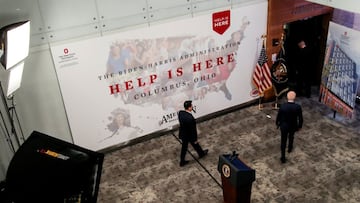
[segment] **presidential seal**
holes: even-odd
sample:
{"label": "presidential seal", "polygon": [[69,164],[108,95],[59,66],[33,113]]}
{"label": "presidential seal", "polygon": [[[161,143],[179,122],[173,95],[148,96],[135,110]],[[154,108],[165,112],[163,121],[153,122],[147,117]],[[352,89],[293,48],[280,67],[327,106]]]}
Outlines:
{"label": "presidential seal", "polygon": [[231,170],[229,165],[225,164],[223,165],[222,166],[222,174],[225,176],[223,177],[229,178],[231,173]]}
{"label": "presidential seal", "polygon": [[288,81],[288,75],[287,68],[285,62],[285,60],[281,58],[280,58],[272,65],[271,72],[271,77],[274,82],[279,84],[284,83]]}

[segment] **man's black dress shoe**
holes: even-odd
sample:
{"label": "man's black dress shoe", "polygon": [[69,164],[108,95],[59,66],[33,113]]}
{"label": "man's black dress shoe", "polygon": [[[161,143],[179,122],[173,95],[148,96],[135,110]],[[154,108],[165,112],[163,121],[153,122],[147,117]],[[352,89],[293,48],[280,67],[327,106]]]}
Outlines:
{"label": "man's black dress shoe", "polygon": [[186,161],[181,161],[180,163],[180,167],[182,167],[189,163],[189,161],[185,160]]}
{"label": "man's black dress shoe", "polygon": [[202,155],[199,156],[199,158],[201,158],[205,157],[208,153],[208,149],[207,149],[205,150],[204,150]]}

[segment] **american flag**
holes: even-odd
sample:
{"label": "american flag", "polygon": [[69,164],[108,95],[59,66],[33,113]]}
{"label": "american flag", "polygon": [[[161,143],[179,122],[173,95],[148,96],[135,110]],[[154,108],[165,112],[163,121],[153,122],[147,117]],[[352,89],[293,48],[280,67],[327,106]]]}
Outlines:
{"label": "american flag", "polygon": [[260,95],[263,95],[263,92],[268,89],[272,86],[271,77],[271,75],[269,67],[267,64],[267,58],[264,45],[263,45],[261,50],[259,58],[257,62],[253,76],[253,81],[258,90]]}

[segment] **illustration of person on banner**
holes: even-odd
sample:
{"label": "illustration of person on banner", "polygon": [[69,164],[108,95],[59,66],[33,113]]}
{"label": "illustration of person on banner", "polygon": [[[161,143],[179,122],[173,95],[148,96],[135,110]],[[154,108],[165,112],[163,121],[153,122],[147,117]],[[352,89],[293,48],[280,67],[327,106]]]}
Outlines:
{"label": "illustration of person on banner", "polygon": [[130,140],[135,138],[142,132],[141,128],[132,125],[131,122],[131,118],[129,110],[118,107],[111,112],[108,118],[108,122],[106,126],[106,130],[112,133],[106,137],[105,137],[98,141],[99,143],[107,141],[107,142],[111,142],[111,139],[120,140]]}
{"label": "illustration of person on banner", "polygon": [[280,45],[280,50],[274,63],[271,68],[271,77],[273,84],[273,88],[275,92],[275,97],[280,97],[281,95],[289,90],[288,85],[288,75],[286,59],[285,53],[284,42],[284,33],[281,38]]}

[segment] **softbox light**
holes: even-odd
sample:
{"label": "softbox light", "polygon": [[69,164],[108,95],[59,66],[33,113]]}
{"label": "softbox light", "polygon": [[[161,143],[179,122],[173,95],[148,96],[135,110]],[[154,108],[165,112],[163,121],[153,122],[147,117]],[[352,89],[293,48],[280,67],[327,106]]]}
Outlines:
{"label": "softbox light", "polygon": [[11,96],[16,90],[20,88],[21,84],[22,77],[23,73],[24,66],[24,62],[20,62],[20,63],[16,65],[12,68],[11,67],[8,79],[6,95],[7,97],[11,97]]}
{"label": "softbox light", "polygon": [[5,26],[0,29],[0,50],[1,48],[0,55],[1,55],[0,60],[1,65],[6,69],[8,69],[12,67],[23,60],[27,57],[29,52],[30,36],[30,21],[22,21]]}

